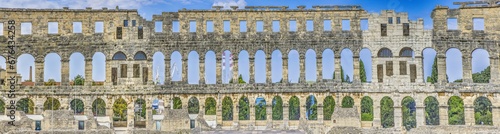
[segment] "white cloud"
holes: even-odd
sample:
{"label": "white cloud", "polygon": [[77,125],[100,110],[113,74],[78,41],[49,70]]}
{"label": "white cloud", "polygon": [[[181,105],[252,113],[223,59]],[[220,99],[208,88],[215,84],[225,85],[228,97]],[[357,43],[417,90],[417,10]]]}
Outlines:
{"label": "white cloud", "polygon": [[247,4],[245,0],[236,0],[238,1],[234,0],[214,0],[213,6],[222,6],[226,9],[229,9],[231,5],[232,6],[238,6],[240,8],[244,8]]}
{"label": "white cloud", "polygon": [[69,7],[73,9],[82,9],[86,7],[91,7],[96,8],[107,7],[113,10],[117,5],[121,8],[128,9],[137,9],[141,7],[146,5],[166,3],[166,0],[0,0],[0,7],[7,8],[56,8]]}

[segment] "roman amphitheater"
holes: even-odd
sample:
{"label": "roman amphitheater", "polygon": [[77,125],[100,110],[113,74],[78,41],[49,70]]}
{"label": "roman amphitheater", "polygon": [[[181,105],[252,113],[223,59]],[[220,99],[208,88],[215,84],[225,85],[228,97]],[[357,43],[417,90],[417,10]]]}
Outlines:
{"label": "roman amphitheater", "polygon": [[[276,133],[500,133],[500,102],[499,77],[500,6],[496,1],[486,2],[462,2],[457,9],[437,5],[430,15],[434,29],[425,30],[423,19],[409,20],[407,13],[384,10],[377,13],[369,13],[360,6],[344,5],[319,6],[290,8],[286,6],[248,6],[243,9],[236,7],[226,9],[216,6],[208,10],[197,10],[183,9],[176,12],[163,12],[152,17],[152,21],[147,21],[134,10],[115,8],[87,9],[26,9],[0,8],[0,22],[3,30],[0,39],[1,54],[7,60],[7,68],[0,73],[3,86],[0,120],[3,124],[0,133],[158,133]],[[474,83],[472,69],[472,52],[477,49],[488,51],[490,64],[489,81],[485,83]],[[433,49],[436,53],[435,81],[429,83],[424,76],[423,49]],[[84,83],[70,79],[70,56],[76,53],[84,55]],[[34,70],[27,81],[20,80],[17,57],[27,55],[34,58]],[[93,81],[93,57],[97,54],[105,55],[105,81]],[[352,80],[343,80],[341,53],[345,50],[352,51]],[[160,53],[164,58],[165,80],[158,84],[153,65],[153,55]],[[446,68],[452,66],[463,66],[462,82],[448,82]],[[306,80],[307,56],[306,51],[314,51],[315,81]],[[249,60],[249,82],[239,82],[238,60]],[[446,52],[450,49],[458,49],[462,55],[462,64],[446,65]],[[179,54],[181,58],[180,80],[172,80],[172,54]],[[192,59],[198,64],[199,83],[188,83],[188,69]],[[55,54],[60,58],[61,70],[46,68],[45,59],[48,54]],[[371,70],[363,70],[360,53],[363,49],[371,51]],[[15,52],[10,52],[8,45],[11,36],[9,20],[15,20]],[[297,52],[299,73],[289,69],[290,52]],[[60,70],[61,81],[44,81],[44,73],[52,73]],[[231,82],[224,81],[223,71],[231,61]],[[11,119],[11,99],[16,102],[14,127],[8,123]],[[235,55],[247,52],[249,59],[240,59],[236,56],[222,56],[226,50]],[[15,78],[15,98],[9,98],[11,78]],[[264,63],[265,73],[256,73],[256,62]],[[330,64],[323,61],[326,52],[334,53]],[[484,21],[484,29],[479,29],[473,22],[478,19]],[[275,61],[281,62],[280,72],[273,72]],[[334,73],[324,74],[322,68],[334,68]],[[290,74],[300,75],[298,80],[291,80]],[[199,54],[198,58],[189,58],[190,52]],[[281,80],[272,79],[274,74],[281,74]],[[449,21],[456,21],[457,27],[448,26]],[[366,72],[370,72],[371,81],[366,82]],[[264,53],[264,58],[256,58],[255,53]],[[214,73],[214,78],[206,77],[208,73]],[[55,22],[56,31],[49,31]],[[81,30],[75,30],[75,25],[81,26]],[[281,58],[273,59],[275,53]],[[265,76],[258,80],[257,75]],[[214,66],[210,71],[207,66]],[[364,22],[368,28],[361,26]]]}

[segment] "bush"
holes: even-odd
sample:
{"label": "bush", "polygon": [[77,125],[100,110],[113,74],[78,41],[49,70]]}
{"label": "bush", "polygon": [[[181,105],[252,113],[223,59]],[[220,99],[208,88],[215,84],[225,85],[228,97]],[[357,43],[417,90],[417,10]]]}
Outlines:
{"label": "bush", "polygon": [[361,121],[373,121],[373,115],[372,115],[369,113],[362,113],[361,116]]}

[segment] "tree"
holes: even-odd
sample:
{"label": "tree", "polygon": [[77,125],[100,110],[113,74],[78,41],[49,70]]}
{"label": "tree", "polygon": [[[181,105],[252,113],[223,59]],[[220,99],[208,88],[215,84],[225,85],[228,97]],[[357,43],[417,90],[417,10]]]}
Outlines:
{"label": "tree", "polygon": [[48,79],[48,82],[45,82],[45,86],[52,86],[56,85],[56,81],[53,79]]}
{"label": "tree", "polygon": [[489,83],[490,75],[490,66],[487,67],[487,68],[480,72],[472,74],[472,78],[474,83]]}
{"label": "tree", "polygon": [[283,105],[282,98],[280,96],[276,96],[273,98],[272,105],[272,119],[275,120],[283,120]]}
{"label": "tree", "polygon": [[214,98],[210,97],[206,99],[205,104],[205,115],[216,115],[216,102]]}
{"label": "tree", "polygon": [[233,120],[233,104],[231,98],[230,98],[226,96],[223,100],[222,105],[222,120]]}
{"label": "tree", "polygon": [[425,111],[426,125],[438,125],[440,124],[439,119],[439,104],[436,98],[429,96],[431,97],[427,97],[424,101],[425,105]]}
{"label": "tree", "polygon": [[249,112],[250,114],[249,108],[250,110],[249,106],[249,102],[247,97],[243,96],[239,99],[239,106],[238,104],[239,112],[239,120],[249,120],[250,115]]}
{"label": "tree", "polygon": [[266,102],[264,98],[257,98],[259,99],[255,101],[257,101],[255,107],[255,116],[256,120],[266,120],[266,115],[267,117],[266,110]]}
{"label": "tree", "polygon": [[385,96],[387,97],[383,97],[381,101],[381,107],[380,105],[381,111],[381,123],[383,128],[387,128],[394,127],[394,110],[393,106],[394,104],[392,100],[392,99],[388,98],[390,97]]}
{"label": "tree", "polygon": [[199,112],[199,102],[197,98],[195,97],[191,97],[188,102],[188,113],[191,114],[198,114]]}
{"label": "tree", "polygon": [[174,97],[173,100],[173,109],[182,109],[182,103],[180,98],[178,97]]}
{"label": "tree", "polygon": [[104,101],[105,100],[103,100],[99,98],[97,98],[97,99],[93,101],[92,106],[92,111],[95,117],[96,116],[105,116],[106,112],[106,105]]}
{"label": "tree", "polygon": [[300,105],[298,97],[294,96],[290,98],[289,103],[289,119],[292,120],[299,120],[300,116]]}
{"label": "tree", "polygon": [[82,100],[78,99],[73,99],[70,103],[70,108],[75,112],[73,113],[79,114],[83,113],[84,108],[84,104]]}
{"label": "tree", "polygon": [[465,123],[464,112],[464,108],[463,101],[460,97],[456,96],[452,96],[448,101],[448,119],[449,125],[464,125]]}
{"label": "tree", "polygon": [[360,58],[359,62],[359,66],[360,66],[359,70],[360,78],[361,82],[367,82],[366,72],[364,64],[362,60]]}
{"label": "tree", "polygon": [[410,97],[404,97],[402,101],[402,113],[403,123],[402,125],[407,129],[405,130],[409,130],[412,128],[416,128],[416,104],[414,100]]}
{"label": "tree", "polygon": [[51,97],[49,97],[49,99],[48,97],[46,101],[45,101],[43,110],[58,110],[60,107],[60,102],[58,100]]}
{"label": "tree", "polygon": [[345,76],[344,75],[344,71],[342,66],[341,69],[341,73],[340,71],[341,75],[341,78],[340,78],[342,82],[346,82],[344,78]]}
{"label": "tree", "polygon": [[426,81],[432,83],[432,84],[436,83],[438,79],[438,75],[437,62],[437,55],[434,60],[434,62],[432,66],[432,71],[431,76],[428,76]]}
{"label": "tree", "polygon": [[238,78],[238,83],[241,84],[246,83],[243,79],[241,73]]}
{"label": "tree", "polygon": [[26,113],[27,114],[33,114],[34,112],[34,104],[32,100],[28,98],[22,98],[24,99],[20,99],[17,103],[16,106],[16,110],[18,111],[22,111]]}
{"label": "tree", "polygon": [[85,79],[80,75],[77,75],[74,79],[74,85],[84,85],[84,83]]}
{"label": "tree", "polygon": [[308,120],[317,120],[317,101],[313,95],[310,95],[310,96],[306,98],[306,113],[308,117]]}
{"label": "tree", "polygon": [[474,103],[475,123],[477,125],[493,125],[492,116],[492,105],[488,98],[484,97],[480,97],[476,99]]}
{"label": "tree", "polygon": [[361,103],[361,120],[364,121],[373,121],[373,102],[371,98],[367,96],[366,96],[362,98]]}
{"label": "tree", "polygon": [[145,116],[146,114],[146,104],[144,99],[137,99],[135,102],[136,105],[140,107],[141,107],[141,111],[139,111],[136,113],[134,114],[139,114],[141,117],[146,118]]}
{"label": "tree", "polygon": [[352,98],[349,96],[345,96],[342,101],[342,108],[353,108],[354,102],[353,98]]}
{"label": "tree", "polygon": [[327,96],[324,100],[324,106],[323,110],[324,116],[324,120],[331,120],[331,117],[334,111],[335,103],[335,102],[332,96]]}
{"label": "tree", "polygon": [[127,105],[126,101],[122,98],[117,99],[114,103],[113,108],[114,117],[113,118],[114,121],[126,121],[127,119]]}

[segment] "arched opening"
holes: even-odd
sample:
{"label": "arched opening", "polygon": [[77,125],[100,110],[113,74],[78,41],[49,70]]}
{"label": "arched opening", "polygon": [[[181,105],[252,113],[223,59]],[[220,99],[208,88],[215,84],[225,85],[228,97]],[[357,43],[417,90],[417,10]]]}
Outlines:
{"label": "arched opening", "polygon": [[199,112],[199,102],[197,98],[195,97],[191,97],[188,101],[188,113],[191,114],[198,114]]}
{"label": "arched opening", "polygon": [[422,51],[423,59],[422,58],[423,65],[423,77],[425,82],[430,83],[436,83],[437,81],[438,76],[437,63],[437,58],[436,54],[437,54],[435,50],[431,48],[426,48]]}
{"label": "arched opening", "polygon": [[0,115],[5,115],[5,104],[3,100],[1,98],[0,100]]}
{"label": "arched opening", "polygon": [[300,71],[300,66],[299,62],[300,62],[299,58],[299,54],[298,51],[294,50],[291,50],[288,54],[288,79],[289,83],[298,83],[299,81],[300,75],[301,69]]}
{"label": "arched opening", "polygon": [[258,120],[265,120],[267,119],[266,106],[266,101],[264,97],[260,96],[261,97],[257,97],[255,103],[255,119]]}
{"label": "arched opening", "polygon": [[[35,65],[34,60],[35,60],[33,56],[29,54],[23,54],[19,56],[16,63],[17,63],[17,73],[19,73],[22,77],[22,82],[35,82],[35,75],[37,75],[37,72],[35,72]],[[31,71],[31,76],[30,74]],[[3,63],[5,63],[4,61]]]}
{"label": "arched opening", "polygon": [[155,52],[153,56],[153,61],[152,65],[153,75],[154,78],[153,78],[155,85],[163,85],[165,80],[165,57],[163,53],[161,52]]}
{"label": "arched opening", "polygon": [[414,53],[412,49],[408,47],[405,47],[401,49],[399,55],[401,57],[414,57]]}
{"label": "arched opening", "polygon": [[[67,76],[69,80],[71,81],[72,85],[83,85],[85,80],[85,60],[84,56],[80,53],[77,52],[72,54],[71,55],[69,59],[69,76]],[[66,76],[62,76],[65,77],[67,77]]]}
{"label": "arched opening", "polygon": [[78,99],[73,99],[70,103],[70,105],[71,111],[72,109],[75,115],[79,115],[84,114],[84,104],[82,100]]}
{"label": "arched opening", "polygon": [[365,48],[360,51],[359,65],[359,69],[360,81],[362,82],[366,82],[370,83],[372,80],[372,64],[371,51],[367,48]]}
{"label": "arched opening", "polygon": [[239,115],[238,113],[239,117],[239,120],[249,120],[250,118],[250,114],[249,114],[250,112],[249,101],[247,97],[246,96],[242,96],[239,100],[238,107]]}
{"label": "arched opening", "polygon": [[22,111],[26,114],[34,114],[34,103],[31,99],[27,98],[23,98],[18,101],[17,100],[16,106],[16,110],[18,111]]}
{"label": "arched opening", "polygon": [[147,58],[146,54],[144,52],[140,51],[138,52],[134,55],[134,60],[146,60]]}
{"label": "arched opening", "polygon": [[255,72],[254,74],[255,82],[256,83],[266,83],[267,70],[266,65],[266,56],[264,51],[260,50],[258,50],[255,54],[254,66],[254,70],[251,70]]}
{"label": "arched opening", "polygon": [[216,74],[216,57],[215,52],[211,51],[208,51],[205,55],[205,75],[205,83],[208,84],[216,84],[217,75]]}
{"label": "arched opening", "polygon": [[448,101],[448,124],[451,125],[463,125],[465,124],[464,111],[464,105],[463,101],[460,97],[456,96],[452,96]]}
{"label": "arched opening", "polygon": [[490,64],[488,51],[487,51],[483,49],[477,49],[472,52],[472,57],[471,61],[472,65],[472,79],[474,83],[489,83],[490,77]]}
{"label": "arched opening", "polygon": [[271,62],[271,66],[272,82],[275,83],[283,83],[283,59],[282,54],[280,50],[274,50],[272,53]]}
{"label": "arched opening", "polygon": [[119,51],[120,52],[117,52],[113,55],[112,60],[126,60],[127,58],[125,54],[123,52]]}
{"label": "arched opening", "polygon": [[493,125],[492,116],[492,105],[489,99],[485,97],[482,96],[477,98],[476,99],[474,102],[474,112],[475,124],[478,125]]}
{"label": "arched opening", "polygon": [[361,121],[373,121],[373,100],[368,96],[364,96],[361,101]]}
{"label": "arched opening", "polygon": [[431,96],[428,96],[424,101],[425,109],[425,113],[426,125],[438,125],[440,124],[439,109],[439,104],[436,98]]}
{"label": "arched opening", "polygon": [[389,128],[394,127],[394,104],[393,100],[389,97],[386,96],[382,98],[380,103],[381,112],[380,110],[381,116],[381,124],[383,128]]}
{"label": "arched opening", "polygon": [[305,76],[306,74],[305,78],[307,82],[316,82],[317,76],[317,69],[316,52],[314,50],[310,49],[308,49],[305,54]]}
{"label": "arched opening", "polygon": [[134,106],[134,127],[139,128],[145,128],[146,126],[146,103],[144,99],[139,98],[135,101]]}
{"label": "arched opening", "polygon": [[446,67],[447,81],[450,82],[462,82],[463,73],[462,66],[463,68],[462,59],[462,54],[460,50],[456,48],[450,48],[446,53]]}
{"label": "arched opening", "polygon": [[[5,69],[6,69],[6,61],[5,57],[1,56],[0,57],[0,68]],[[17,63],[17,62],[16,61],[16,63]]]}
{"label": "arched opening", "polygon": [[[238,83],[238,82],[233,80],[233,71],[232,61],[233,55],[229,50],[225,50],[222,54],[222,60],[221,62],[222,66],[221,75],[222,83],[226,83],[225,84],[232,82],[234,83]],[[241,52],[240,55],[238,57],[238,71],[240,71],[241,67],[240,65],[242,60],[240,56],[241,56]],[[246,53],[247,57],[247,58],[246,62],[248,66],[248,53]],[[247,65],[247,69],[248,71],[248,67]],[[241,74],[240,72],[239,74]]]}
{"label": "arched opening", "polygon": [[412,128],[416,128],[416,104],[413,98],[408,96],[404,98],[403,97],[402,104],[402,113],[403,123],[402,125],[407,129],[405,130],[409,130]]}
{"label": "arched opening", "polygon": [[283,120],[283,102],[281,97],[279,96],[275,96],[272,101],[272,119],[275,120]]}
{"label": "arched opening", "polygon": [[353,74],[353,54],[351,50],[347,48],[346,48],[342,50],[341,55],[341,68],[340,72],[341,74],[341,78],[342,82],[346,82],[348,83],[352,82]]}
{"label": "arched opening", "polygon": [[385,57],[389,58],[387,57],[392,57],[393,55],[391,50],[387,48],[382,48],[378,51],[377,55],[378,57],[382,57],[387,58]]}
{"label": "arched opening", "polygon": [[228,121],[233,120],[233,103],[231,98],[227,96],[225,97],[224,98],[222,102],[222,120],[224,121]]}
{"label": "arched opening", "polygon": [[127,102],[121,97],[116,100],[115,101],[113,105],[113,126],[116,127],[126,127],[127,125]]}
{"label": "arched opening", "polygon": [[217,103],[215,99],[212,97],[208,97],[205,101],[205,115],[216,115],[216,107]]}
{"label": "arched opening", "polygon": [[328,96],[326,97],[325,98],[323,104],[324,105],[323,108],[324,120],[331,120],[331,118],[333,114],[335,106],[335,102],[333,97],[332,96]]}
{"label": "arched opening", "polygon": [[305,120],[317,120],[317,101],[315,97],[316,96],[311,95],[306,98],[306,115],[307,119]]}
{"label": "arched opening", "polygon": [[[237,83],[243,83],[244,80],[244,83],[249,83],[250,81],[249,65],[250,63],[249,59],[249,55],[247,51],[246,50],[242,50],[239,52],[238,59],[238,75],[242,77],[243,81]],[[229,65],[227,70],[231,70]],[[230,60],[227,61],[229,62],[225,64],[230,64]],[[231,78],[231,75],[228,77]],[[229,74],[231,73],[226,73]]]}
{"label": "arched opening", "polygon": [[298,97],[294,96],[292,96],[289,101],[289,120],[299,120],[300,118],[300,101]]}
{"label": "arched opening", "polygon": [[[44,65],[44,77],[45,85],[48,86],[58,85],[59,84],[55,82],[61,82],[61,58],[58,54],[54,53],[51,53],[46,55]],[[67,75],[66,77],[68,77]]]}
{"label": "arched opening", "polygon": [[92,111],[94,116],[106,116],[106,104],[104,100],[100,98],[98,98],[94,100],[92,104]]}
{"label": "arched opening", "polygon": [[183,73],[182,69],[185,69],[182,66],[183,64],[187,64],[182,62],[182,56],[180,52],[176,51],[175,51],[171,54],[170,71],[171,81],[182,81],[182,73]]}
{"label": "arched opening", "polygon": [[342,106],[341,104],[342,108],[353,108],[354,104],[354,102],[353,98],[349,96],[345,96],[342,100]]}
{"label": "arched opening", "polygon": [[334,77],[335,66],[334,57],[334,52],[330,49],[325,49],[322,54],[322,67],[323,79],[333,79]]}
{"label": "arched opening", "polygon": [[199,84],[199,74],[200,70],[199,63],[199,56],[197,52],[195,51],[191,51],[188,55],[188,63],[187,61],[188,67],[188,83],[191,84]]}
{"label": "arched opening", "polygon": [[60,108],[60,104],[59,100],[56,99],[51,97],[48,97],[46,101],[44,102],[44,106],[43,110],[45,111],[46,110],[58,110]]}
{"label": "arched opening", "polygon": [[172,109],[182,109],[182,102],[180,98],[178,97],[174,97],[172,100]]}
{"label": "arched opening", "polygon": [[104,54],[100,52],[97,52],[93,55],[92,60],[92,76],[93,84],[91,85],[103,85],[105,80],[106,80],[106,67],[105,69],[106,63],[106,58]]}

